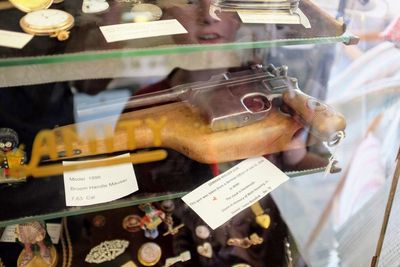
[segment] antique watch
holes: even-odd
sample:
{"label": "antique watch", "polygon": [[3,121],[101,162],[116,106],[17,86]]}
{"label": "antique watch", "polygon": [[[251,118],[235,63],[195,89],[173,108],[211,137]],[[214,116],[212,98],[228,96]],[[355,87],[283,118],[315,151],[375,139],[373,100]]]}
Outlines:
{"label": "antique watch", "polygon": [[70,14],[64,11],[55,9],[47,9],[52,4],[54,0],[9,0],[13,5],[19,9],[28,13],[20,19],[20,25],[22,29],[26,32],[30,34],[42,36],[47,35],[51,37],[55,37],[61,41],[67,40],[69,37],[69,32],[68,30],[72,28],[74,24],[74,17]]}
{"label": "antique watch", "polygon": [[15,7],[27,13],[37,10],[48,9],[53,2],[53,0],[9,0]]}
{"label": "antique watch", "polygon": [[55,37],[61,41],[67,40],[69,37],[69,29],[73,27],[74,23],[74,19],[72,15],[66,12],[61,10],[51,9],[44,9],[31,12],[24,16],[20,21],[20,25],[23,30],[28,33],[35,35],[48,35],[51,37]]}

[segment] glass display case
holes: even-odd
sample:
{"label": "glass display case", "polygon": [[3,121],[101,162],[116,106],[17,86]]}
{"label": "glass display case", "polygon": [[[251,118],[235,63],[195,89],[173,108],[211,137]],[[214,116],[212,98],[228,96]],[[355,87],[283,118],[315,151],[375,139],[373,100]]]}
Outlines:
{"label": "glass display case", "polygon": [[[176,0],[139,1],[133,0],[36,0],[0,1],[0,204],[0,266],[253,266],[364,266],[358,256],[367,254],[367,265],[371,261],[378,243],[387,235],[380,228],[394,223],[384,213],[395,198],[396,162],[400,138],[398,69],[396,60],[400,53],[397,48],[395,15],[389,13],[391,2],[379,18],[380,28],[374,28],[357,16],[370,16],[371,3],[351,1],[346,5],[307,0],[292,1]],[[372,220],[375,228],[353,256],[345,248],[354,242],[354,228],[361,235]],[[206,206],[205,216],[186,199],[205,184],[210,186],[207,196],[197,202]],[[372,207],[379,211],[366,221],[365,216]],[[394,263],[391,254],[379,260]],[[220,225],[209,224],[212,216]],[[400,243],[391,239],[390,248]],[[383,245],[383,256],[389,250]]]}

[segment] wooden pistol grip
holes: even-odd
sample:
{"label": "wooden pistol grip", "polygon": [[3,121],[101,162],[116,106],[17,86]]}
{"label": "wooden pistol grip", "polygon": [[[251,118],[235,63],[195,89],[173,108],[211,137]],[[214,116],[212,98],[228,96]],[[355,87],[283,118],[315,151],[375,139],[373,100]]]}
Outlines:
{"label": "wooden pistol grip", "polygon": [[[292,118],[283,114],[278,109],[273,109],[265,119],[244,127],[215,132],[211,130],[205,119],[201,116],[199,111],[179,102],[126,113],[121,115],[117,124],[135,121],[140,122],[130,134],[134,134],[135,148],[163,147],[173,149],[199,162],[206,163],[214,163],[225,162],[273,153],[295,148],[301,145],[290,143],[298,130],[302,129],[302,125],[297,122]],[[129,145],[129,133],[115,126],[112,138],[114,152],[130,150]],[[160,133],[161,144],[154,145],[154,131],[148,127],[146,122],[150,120],[156,122],[161,120],[165,121]],[[92,155],[88,142],[82,141],[73,145],[81,151],[79,157]],[[97,154],[106,153],[105,139],[97,138],[96,142]],[[82,123],[81,127],[85,128],[85,124],[96,125],[97,129],[101,128],[100,124],[108,120],[106,118],[101,120]],[[75,129],[78,125],[70,125],[58,128],[60,131],[64,128]],[[58,149],[64,149],[61,144]]]}
{"label": "wooden pistol grip", "polygon": [[292,90],[283,93],[283,102],[289,106],[295,112],[295,118],[299,119],[302,124],[314,135],[324,141],[334,142],[338,137],[338,133],[345,130],[346,124],[345,117],[328,105],[323,103],[317,99],[307,95],[298,90]]}

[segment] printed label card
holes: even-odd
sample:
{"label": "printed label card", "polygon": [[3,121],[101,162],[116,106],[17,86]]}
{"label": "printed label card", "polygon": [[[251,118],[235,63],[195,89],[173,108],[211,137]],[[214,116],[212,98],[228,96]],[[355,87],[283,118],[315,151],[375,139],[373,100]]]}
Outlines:
{"label": "printed label card", "polygon": [[[66,202],[66,206],[83,206],[107,202],[115,200],[130,194],[138,190],[138,185],[132,164],[129,160],[130,154],[125,154],[113,158],[123,157],[127,157],[127,163],[120,164],[73,171],[64,172],[64,182]],[[64,166],[76,164],[78,163],[75,161],[63,161]],[[81,163],[86,161],[78,161]]]}
{"label": "printed label card", "polygon": [[21,49],[33,38],[33,35],[28,34],[19,32],[0,30],[0,46],[8,47],[12,48]]}
{"label": "printed label card", "polygon": [[230,169],[198,187],[193,191],[184,196],[182,200],[190,207],[214,230],[237,214],[265,196],[290,178],[270,162],[263,157],[258,157],[245,160]]}
{"label": "printed label card", "polygon": [[113,25],[101,26],[100,29],[105,38],[108,43],[112,42],[143,38],[162,36],[168,35],[181,34],[187,33],[187,31],[175,18],[170,20],[165,20],[145,22],[126,23]]}

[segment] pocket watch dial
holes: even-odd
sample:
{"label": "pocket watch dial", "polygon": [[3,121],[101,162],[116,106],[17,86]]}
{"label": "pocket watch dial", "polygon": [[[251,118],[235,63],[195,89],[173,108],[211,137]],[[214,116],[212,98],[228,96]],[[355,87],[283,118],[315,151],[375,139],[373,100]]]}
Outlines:
{"label": "pocket watch dial", "polygon": [[48,35],[52,37],[57,37],[58,40],[63,41],[69,38],[69,32],[68,30],[72,28],[74,24],[74,17],[70,14],[62,10],[50,9],[45,10],[40,10],[31,12],[21,18],[20,23],[21,28],[26,32],[35,35]]}
{"label": "pocket watch dial", "polygon": [[53,2],[53,0],[10,0],[11,3],[16,7],[21,10],[25,12],[31,12],[36,10],[47,9]]}
{"label": "pocket watch dial", "polygon": [[144,22],[145,21],[151,21],[158,20],[161,18],[162,14],[162,9],[157,6],[153,4],[149,4],[142,3],[138,4],[137,4],[132,7],[131,12],[134,13],[134,21],[138,22],[140,21]]}
{"label": "pocket watch dial", "polygon": [[33,27],[57,27],[63,25],[67,20],[68,22],[69,14],[59,10],[49,9],[47,10],[41,10],[37,11],[27,14],[24,18],[25,23],[30,26]]}

